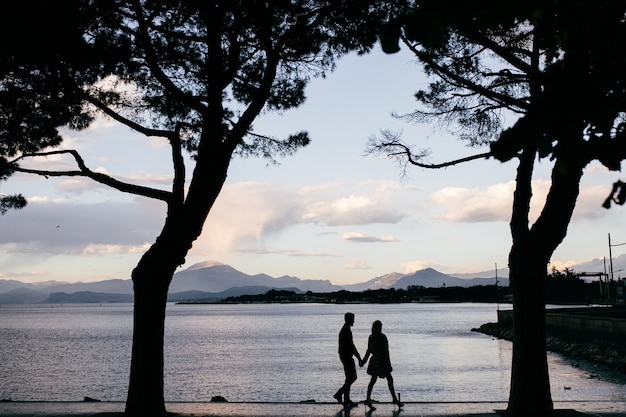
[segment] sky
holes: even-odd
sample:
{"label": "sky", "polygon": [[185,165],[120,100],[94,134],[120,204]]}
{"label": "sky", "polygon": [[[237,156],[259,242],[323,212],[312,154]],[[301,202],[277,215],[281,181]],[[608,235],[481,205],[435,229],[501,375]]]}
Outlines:
{"label": "sky", "polygon": [[[414,125],[393,115],[410,113],[417,107],[413,94],[429,82],[407,51],[388,56],[377,50],[365,56],[350,55],[340,60],[335,71],[308,84],[306,101],[300,108],[280,114],[265,114],[255,122],[255,132],[280,137],[306,129],[313,143],[273,165],[262,159],[234,159],[222,192],[180,271],[198,263],[225,263],[247,274],[263,273],[276,277],[288,275],[306,279],[324,279],[338,285],[363,282],[392,272],[409,273],[429,267],[447,274],[473,274],[498,269],[505,275],[511,241],[509,225],[516,164],[484,159],[435,171],[413,167],[404,172],[397,163],[385,157],[366,154],[367,139],[387,129],[397,132],[417,149],[430,149],[429,162],[437,163],[487,151],[469,147],[441,125]],[[18,173],[0,185],[0,194],[22,193],[30,203],[23,209],[0,216],[0,278],[32,282],[52,281],[89,282],[110,279],[129,279],[132,269],[162,229],[166,206],[158,201],[125,194],[82,178],[46,178]],[[601,207],[614,182],[625,177],[594,163],[586,168],[579,199],[567,236],[552,257],[550,268],[572,268],[577,272],[602,272],[609,261],[609,235],[616,279],[626,262],[626,207],[614,205],[609,211]],[[90,168],[134,183],[169,189],[173,171],[167,145],[162,139],[146,138],[103,118],[86,131],[66,131],[62,149],[78,149]],[[549,184],[551,161],[540,160],[534,172],[532,211],[533,220],[541,209]],[[36,166],[70,169],[72,161],[66,158],[50,157]]]}

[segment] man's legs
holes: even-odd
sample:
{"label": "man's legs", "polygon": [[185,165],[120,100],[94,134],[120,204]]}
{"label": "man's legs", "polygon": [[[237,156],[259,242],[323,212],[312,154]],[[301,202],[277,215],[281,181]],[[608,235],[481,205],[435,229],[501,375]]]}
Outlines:
{"label": "man's legs", "polygon": [[357,375],[355,361],[351,358],[342,359],[343,367],[344,365],[345,380],[344,384],[335,395],[334,398],[340,402],[341,395],[343,395],[343,405],[350,405],[352,402],[350,398],[350,390],[351,386],[357,379]]}

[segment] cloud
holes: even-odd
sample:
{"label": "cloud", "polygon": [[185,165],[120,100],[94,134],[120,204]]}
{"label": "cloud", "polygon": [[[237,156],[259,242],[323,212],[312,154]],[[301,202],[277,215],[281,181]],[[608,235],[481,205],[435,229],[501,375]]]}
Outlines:
{"label": "cloud", "polygon": [[[300,193],[302,199],[305,204],[302,221],[331,226],[340,226],[374,224],[395,224],[406,218],[406,214],[398,210],[396,202],[397,195],[405,193],[405,187],[401,187],[396,183],[388,181],[365,181],[355,184],[345,184],[338,182],[311,187],[303,188]],[[347,187],[350,192],[344,192]],[[361,193],[356,194],[355,189]]]}
{"label": "cloud", "polygon": [[78,255],[91,256],[99,256],[117,254],[128,254],[133,255],[145,253],[149,248],[151,244],[149,243],[145,243],[141,245],[125,245],[103,244],[89,244],[79,251]]}
{"label": "cloud", "polygon": [[136,172],[126,177],[117,178],[125,182],[133,183],[148,184],[152,184],[171,185],[173,180],[173,176],[169,174],[163,175],[155,175],[142,172]]}
{"label": "cloud", "polygon": [[[20,161],[20,165],[25,168],[40,170],[57,171],[78,171],[78,167],[74,158],[71,154],[67,153],[61,154],[53,154],[43,157],[32,157],[26,158]],[[58,150],[69,149],[66,145],[54,150]],[[32,178],[42,178],[36,176]],[[29,176],[32,174],[25,174]]]}
{"label": "cloud", "polygon": [[300,209],[298,199],[293,191],[285,187],[268,183],[248,182],[242,182],[224,186],[204,225],[202,234],[192,249],[193,254],[206,254],[215,259],[221,259],[240,243],[260,240],[266,234],[276,233],[295,224],[300,223],[299,216]]}
{"label": "cloud", "polygon": [[402,184],[398,182],[394,181],[367,180],[366,180],[364,180],[357,184],[358,189],[364,189],[368,191],[373,191],[377,194],[385,193],[389,193],[399,191],[413,191],[418,189],[414,185],[408,184]]}
{"label": "cloud", "polygon": [[[131,184],[135,184],[144,186],[161,185],[171,186],[172,182],[172,175],[156,175],[140,172],[135,172],[128,176],[121,176],[112,174],[106,169],[102,167],[98,167],[93,171],[110,176],[119,181]],[[82,194],[87,191],[91,191],[95,189],[100,189],[111,190],[108,186],[99,183],[85,177],[73,177],[57,181],[54,186],[58,190],[65,193]]]}
{"label": "cloud", "polygon": [[386,243],[393,242],[397,242],[397,239],[392,236],[380,237],[373,236],[367,235],[360,233],[352,232],[342,234],[342,239],[347,241],[363,243],[385,242]]}
{"label": "cloud", "polygon": [[18,211],[10,211],[3,216],[2,232],[0,236],[0,251],[7,253],[27,252],[45,254],[69,254],[92,255],[118,253],[123,254],[134,253],[146,247],[146,243],[154,241],[163,224],[165,207],[160,203],[144,199],[137,199],[130,202],[105,202],[94,204],[77,204],[67,200],[52,200],[45,198],[32,198],[26,208]]}
{"label": "cloud", "polygon": [[41,277],[45,277],[49,275],[49,273],[45,271],[40,271],[34,270],[36,271],[14,272],[0,272],[0,279],[17,279],[27,281],[34,279],[40,279]]}
{"label": "cloud", "polygon": [[596,161],[594,161],[585,168],[585,174],[596,173],[604,173],[611,172],[605,166],[600,163]]}
{"label": "cloud", "polygon": [[442,265],[435,262],[422,260],[416,260],[407,262],[401,264],[401,268],[403,269],[403,273],[407,274],[411,274],[417,271],[424,270],[422,269],[432,268],[436,270],[442,272],[450,269],[446,266]]}
{"label": "cloud", "polygon": [[598,219],[608,214],[608,210],[600,206],[608,195],[611,190],[612,184],[608,184],[604,186],[587,186],[583,187],[577,200],[573,216],[573,220],[593,220]]}
{"label": "cloud", "polygon": [[[598,273],[599,272],[610,272],[610,260],[603,258],[595,258],[582,261],[573,261],[569,260],[565,261],[555,260],[551,260],[549,267],[550,272],[553,266],[560,271],[564,270],[566,267],[576,272]],[[623,276],[626,269],[626,253],[613,257],[612,261],[614,274],[614,277]]]}
{"label": "cloud", "polygon": [[[290,242],[288,247],[266,247],[265,243],[268,237],[277,237],[298,228],[311,228],[310,237],[340,234],[328,226],[358,225],[363,226],[373,223],[396,223],[407,216],[394,207],[407,205],[397,203],[401,199],[406,199],[406,188],[390,182],[369,181],[360,183],[333,182],[313,187],[298,187],[266,182],[240,182],[225,185],[206,221],[201,235],[194,244],[188,255],[204,259],[224,259],[233,251],[262,254],[274,254],[289,257],[336,257],[343,256],[326,249],[301,249]],[[0,238],[0,252],[17,254],[22,253],[92,257],[105,256],[113,254],[132,255],[143,253],[157,237],[163,225],[166,209],[162,202],[138,197],[125,201],[102,201],[95,203],[86,203],[82,200],[68,198],[69,194],[86,188],[82,179],[69,179],[60,183],[66,197],[56,198],[32,196],[26,209],[7,213],[2,219],[3,223]],[[342,236],[345,241],[358,242],[397,242],[394,236],[379,236],[350,232]],[[327,226],[320,233],[318,226]]]}
{"label": "cloud", "polygon": [[405,216],[394,209],[383,204],[373,197],[361,195],[351,195],[344,197],[339,197],[330,200],[324,199],[313,201],[311,205],[303,214],[303,220],[310,222],[332,226],[359,225],[377,223],[389,223],[394,224],[402,220]]}
{"label": "cloud", "polygon": [[279,249],[269,248],[254,248],[250,249],[240,249],[236,252],[258,254],[263,255],[270,254],[274,254],[291,257],[339,257],[340,255],[330,253],[320,252],[306,252],[298,250]]}
{"label": "cloud", "polygon": [[117,179],[118,180],[123,182],[144,185],[150,184],[154,184],[171,185],[173,180],[173,175],[171,174],[157,175],[144,172],[134,172],[127,176],[113,174],[104,167],[100,166],[92,171],[99,173],[107,175]]}
{"label": "cloud", "polygon": [[337,235],[340,233],[336,232],[332,231],[333,232],[320,232],[315,234],[315,236],[330,236]]}
{"label": "cloud", "polygon": [[44,204],[51,203],[58,204],[62,204],[67,201],[66,200],[62,198],[58,198],[54,199],[47,196],[31,196],[33,197],[28,197],[28,203],[31,204]]}
{"label": "cloud", "polygon": [[570,260],[568,261],[552,260],[548,266],[548,272],[551,272],[553,268],[559,271],[563,271],[567,268],[571,269],[572,267],[580,264],[580,261],[576,261]]}
{"label": "cloud", "polygon": [[[493,184],[482,190],[474,188],[447,187],[432,194],[430,200],[439,212],[434,218],[454,223],[509,222],[512,211],[513,194],[515,187],[515,181],[504,183]],[[608,194],[609,188],[601,186],[583,186],[581,190],[573,216],[573,220],[596,219],[604,215],[604,209],[600,206]],[[533,181],[533,196],[531,202],[530,219],[532,223],[537,219],[543,208],[551,184],[550,180],[540,179]]]}
{"label": "cloud", "polygon": [[59,181],[55,183],[55,188],[60,191],[67,193],[72,193],[81,194],[86,191],[103,186],[87,178],[72,178]]}
{"label": "cloud", "polygon": [[490,186],[484,191],[474,188],[447,187],[436,192],[431,195],[430,199],[434,205],[440,209],[442,213],[435,218],[451,222],[465,222],[469,223],[480,222],[507,221],[510,219],[512,198],[514,187],[514,182],[507,183],[495,184]]}
{"label": "cloud", "polygon": [[[271,183],[249,182],[241,182],[225,185],[206,221],[202,235],[192,249],[194,255],[204,255],[219,259],[240,244],[261,241],[267,236],[280,234],[292,228],[309,224],[330,226],[363,225],[374,223],[396,223],[406,216],[393,207],[394,201],[394,193],[375,193],[382,186],[382,182],[371,182],[367,184],[353,184],[351,188],[358,188],[361,193],[344,195],[344,189],[351,185],[338,182],[317,185],[313,187],[294,188]],[[392,237],[382,238],[369,237],[378,241],[394,241]],[[401,189],[390,187],[386,188],[404,193]],[[323,233],[334,233],[332,230]]]}
{"label": "cloud", "polygon": [[353,259],[351,260],[345,264],[341,265],[341,268],[345,269],[349,269],[362,270],[370,269],[370,266],[362,259]]}

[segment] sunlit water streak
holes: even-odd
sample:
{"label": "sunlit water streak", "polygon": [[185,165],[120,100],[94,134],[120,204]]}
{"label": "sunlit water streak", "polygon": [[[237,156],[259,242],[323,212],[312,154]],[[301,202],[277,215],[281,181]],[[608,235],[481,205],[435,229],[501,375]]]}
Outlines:
{"label": "sunlit water streak", "polygon": [[[330,304],[168,305],[166,324],[165,359],[165,401],[208,401],[219,394],[231,401],[261,401],[296,402],[305,400],[328,401],[344,380],[337,352],[337,336],[346,311],[354,311],[356,318],[353,333],[357,348],[364,354],[372,321],[380,319],[389,340],[396,387],[404,401],[507,401],[509,392],[511,344],[470,330],[482,324],[497,321],[495,304],[446,304],[334,305]],[[127,304],[5,306],[0,306],[0,399],[19,401],[77,401],[87,396],[106,401],[125,401],[128,384],[132,331],[132,306]],[[552,394],[554,401],[626,401],[626,376],[607,369],[549,354]],[[353,399],[363,398],[369,378],[363,367],[353,388]],[[379,381],[374,390],[374,399],[390,400],[385,381]]]}

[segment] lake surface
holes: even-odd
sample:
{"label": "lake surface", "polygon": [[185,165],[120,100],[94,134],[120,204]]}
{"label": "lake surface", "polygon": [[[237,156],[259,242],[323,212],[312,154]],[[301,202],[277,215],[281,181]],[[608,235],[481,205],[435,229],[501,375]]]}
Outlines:
{"label": "lake surface", "polygon": [[[333,401],[332,396],[343,382],[343,371],[337,355],[337,338],[346,310],[356,314],[353,332],[356,347],[364,355],[373,320],[381,320],[389,340],[395,385],[405,402],[480,401],[508,401],[512,343],[470,331],[484,323],[498,321],[494,304],[438,304],[350,305],[304,304],[167,305],[165,356],[165,399],[169,402],[206,402],[218,394],[233,402],[297,402],[306,400]],[[29,401],[81,401],[85,395],[105,401],[125,401],[128,385],[132,332],[132,304],[108,304],[102,305],[0,305],[0,400]],[[626,401],[626,376],[606,368],[549,354],[549,361],[553,401]],[[362,367],[352,390],[354,399],[364,399],[369,376]],[[385,380],[376,383],[372,397],[382,401],[390,401]]]}

